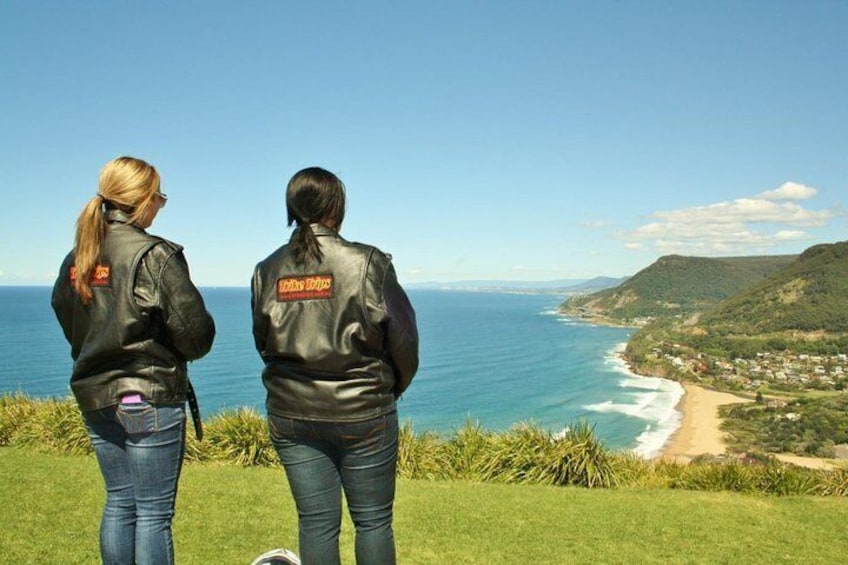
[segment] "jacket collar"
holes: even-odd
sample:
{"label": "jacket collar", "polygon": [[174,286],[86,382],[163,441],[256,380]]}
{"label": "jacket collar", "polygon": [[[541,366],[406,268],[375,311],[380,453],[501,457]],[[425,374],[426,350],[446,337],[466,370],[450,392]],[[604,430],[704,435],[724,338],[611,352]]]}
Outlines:
{"label": "jacket collar", "polygon": [[129,215],[122,211],[118,209],[108,209],[105,213],[105,217],[107,222],[114,222],[127,224],[131,224],[131,219]]}
{"label": "jacket collar", "polygon": [[339,233],[337,231],[327,227],[319,223],[311,223],[310,226],[313,232],[317,236],[332,236],[339,237]]}

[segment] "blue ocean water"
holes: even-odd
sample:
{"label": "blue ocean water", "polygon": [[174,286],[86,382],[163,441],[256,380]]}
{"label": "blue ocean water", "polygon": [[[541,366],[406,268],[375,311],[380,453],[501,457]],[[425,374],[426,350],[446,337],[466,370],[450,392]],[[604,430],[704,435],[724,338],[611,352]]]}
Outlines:
{"label": "blue ocean water", "polygon": [[[661,379],[641,377],[631,373],[619,356],[632,330],[591,325],[557,315],[556,308],[563,298],[553,295],[488,293],[426,290],[412,290],[409,294],[417,313],[421,340],[421,363],[418,375],[398,405],[402,421],[411,420],[416,431],[448,432],[472,420],[489,429],[504,430],[521,421],[532,421],[556,433],[581,419],[587,419],[608,448],[631,449],[646,458],[656,454],[680,423],[681,415],[675,408],[684,391],[677,383]],[[68,348],[50,307],[50,289],[45,287],[0,287],[0,392],[24,392],[33,396],[67,396],[71,361]],[[260,377],[262,365],[253,347],[248,288],[203,288],[202,292],[219,331],[211,354],[191,365],[190,372],[205,416],[233,407],[250,406],[262,412],[265,392]]]}

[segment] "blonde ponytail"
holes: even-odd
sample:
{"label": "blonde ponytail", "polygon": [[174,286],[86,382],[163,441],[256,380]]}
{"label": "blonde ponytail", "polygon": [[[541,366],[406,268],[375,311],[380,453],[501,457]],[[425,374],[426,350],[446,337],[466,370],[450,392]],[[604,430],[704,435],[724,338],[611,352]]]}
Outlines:
{"label": "blonde ponytail", "polygon": [[106,223],[103,209],[104,203],[121,210],[130,216],[130,223],[136,223],[147,215],[152,205],[155,194],[159,191],[160,178],[155,168],[143,160],[124,156],[115,159],[106,164],[100,173],[98,194],[87,203],[78,217],[74,248],[75,268],[74,286],[83,304],[88,304],[92,298],[90,279],[98,263],[106,236]]}
{"label": "blonde ponytail", "polygon": [[103,197],[99,195],[91,199],[83,209],[77,221],[74,249],[75,273],[73,284],[83,304],[88,304],[93,296],[89,282],[90,277],[96,266],[100,255],[102,244],[105,238],[105,223],[103,211]]}

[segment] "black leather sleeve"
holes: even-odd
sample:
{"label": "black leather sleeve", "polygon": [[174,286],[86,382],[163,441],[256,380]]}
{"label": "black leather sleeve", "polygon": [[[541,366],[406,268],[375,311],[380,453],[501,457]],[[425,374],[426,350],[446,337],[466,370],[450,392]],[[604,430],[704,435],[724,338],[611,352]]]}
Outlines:
{"label": "black leather sleeve", "polygon": [[415,312],[408,297],[398,281],[395,270],[389,259],[378,251],[373,258],[369,269],[376,282],[379,281],[375,289],[379,308],[371,310],[381,312],[380,324],[385,332],[386,351],[396,372],[395,393],[397,397],[406,390],[412,381],[417,371],[419,363],[419,340]]}
{"label": "black leather sleeve", "polygon": [[260,305],[263,298],[260,271],[257,265],[251,283],[251,298],[252,330],[256,349],[259,354],[263,355],[265,351],[268,328],[268,319],[262,312]]}
{"label": "black leather sleeve", "polygon": [[72,338],[73,312],[73,301],[75,297],[70,282],[70,268],[72,264],[73,254],[68,254],[62,264],[53,288],[51,299],[51,304],[67,341],[71,344]]}
{"label": "black leather sleeve", "polygon": [[[165,243],[154,246],[145,258],[143,267],[151,276],[153,285],[152,294],[160,311],[166,334],[171,345],[188,361],[199,359],[210,351],[216,332],[214,320],[207,310],[202,296],[191,280],[188,265],[180,247]],[[144,277],[139,276],[136,289],[136,295],[145,293]]]}

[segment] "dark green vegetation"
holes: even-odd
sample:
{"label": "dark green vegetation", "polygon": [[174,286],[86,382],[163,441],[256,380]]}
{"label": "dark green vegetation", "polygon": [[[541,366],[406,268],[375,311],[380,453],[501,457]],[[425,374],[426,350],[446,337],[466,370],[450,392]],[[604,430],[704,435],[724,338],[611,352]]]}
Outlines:
{"label": "dark green vegetation", "polygon": [[755,286],[730,298],[714,310],[704,315],[698,325],[710,333],[759,335],[783,332],[823,332],[848,334],[848,241],[834,244],[818,245],[805,250],[798,259]]}
{"label": "dark green vegetation", "polygon": [[[765,456],[752,464],[735,460],[721,461],[702,460],[687,464],[641,460],[629,454],[607,450],[586,423],[578,423],[566,434],[555,436],[533,425],[521,424],[506,432],[490,432],[470,423],[446,437],[428,433],[416,434],[408,423],[401,430],[398,471],[402,478],[437,480],[464,480],[481,483],[525,484],[595,488],[660,488],[740,492],[785,495],[815,494],[829,496],[846,496],[848,492],[848,468],[827,472],[788,466]],[[0,396],[0,449],[18,447],[45,452],[78,455],[91,453],[82,422],[73,400],[33,400],[26,396]],[[239,410],[211,418],[206,424],[206,436],[201,444],[189,433],[187,460],[250,467],[278,467],[275,452],[270,444],[264,418],[249,410]]]}
{"label": "dark green vegetation", "polygon": [[[684,317],[669,310],[641,328],[628,343],[626,355],[632,367],[640,373],[693,382],[719,389],[764,394],[774,397],[802,397],[785,408],[771,404],[740,407],[731,410],[726,426],[733,436],[732,449],[739,451],[756,450],[832,456],[835,445],[846,443],[845,400],[811,393],[818,391],[844,391],[848,380],[848,242],[812,246],[795,259],[768,274],[769,263],[748,263],[749,267],[759,265],[761,271],[750,270],[746,287],[718,303],[699,311],[697,305],[707,306],[717,293],[707,290],[711,286],[727,289],[727,270],[717,270],[714,276],[704,269],[696,270],[704,280],[688,289],[695,295]],[[651,286],[654,290],[694,284],[692,275],[660,268],[659,263],[669,261],[665,258],[645,271],[660,279],[665,272],[667,279]],[[691,271],[700,262],[688,260],[684,261]]]}
{"label": "dark green vegetation", "polygon": [[724,300],[738,293],[786,266],[795,260],[796,256],[705,258],[670,255],[661,258],[616,287],[591,294],[571,297],[560,306],[563,313],[626,324],[641,322],[651,319],[670,317],[684,317],[711,309]]}
{"label": "dark green vegetation", "polygon": [[[737,564],[784,563],[827,564],[843,562],[848,548],[843,526],[848,520],[848,507],[843,499],[809,496],[767,497],[724,492],[698,492],[653,488],[590,489],[533,485],[506,485],[461,481],[400,480],[397,489],[395,529],[399,562],[409,565],[440,563],[479,564],[598,564],[732,563]],[[39,453],[27,448],[2,447],[0,451],[0,563],[13,565],[45,563],[82,564],[98,563],[98,529],[104,489],[93,457]],[[282,469],[213,464],[189,464],[183,469],[174,527],[176,560],[183,565],[245,565],[261,552],[278,546],[297,550],[296,514]],[[353,563],[353,529],[345,516],[341,540],[342,563]]]}
{"label": "dark green vegetation", "polygon": [[835,445],[848,444],[848,397],[840,395],[818,398],[801,398],[786,402],[767,402],[761,397],[757,403],[735,405],[723,408],[722,415],[725,419],[724,428],[732,433],[733,440],[730,448],[742,451],[752,449],[762,452],[789,452],[798,454],[829,458],[835,457]]}

